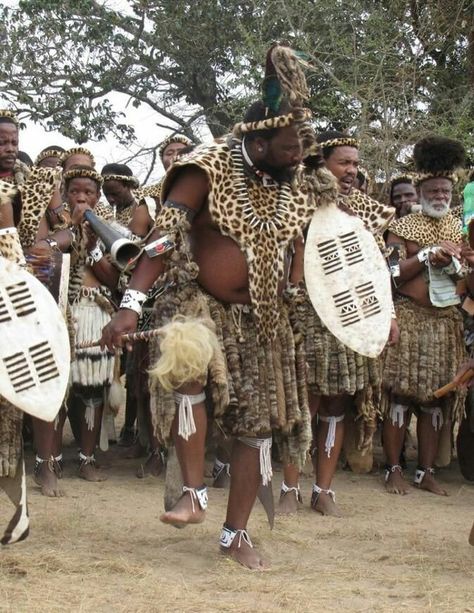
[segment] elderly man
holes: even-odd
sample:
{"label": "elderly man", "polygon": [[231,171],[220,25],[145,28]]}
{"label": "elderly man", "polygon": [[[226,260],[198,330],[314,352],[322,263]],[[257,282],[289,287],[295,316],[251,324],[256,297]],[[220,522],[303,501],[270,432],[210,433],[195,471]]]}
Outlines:
{"label": "elderly man", "polygon": [[456,285],[461,271],[462,239],[460,219],[450,211],[455,171],[463,162],[464,153],[461,145],[455,141],[439,137],[428,137],[415,145],[414,155],[418,173],[417,180],[422,211],[398,219],[391,224],[387,243],[392,249],[390,265],[395,291],[395,304],[401,335],[397,347],[389,347],[385,356],[383,376],[386,401],[383,437],[387,463],[385,480],[387,492],[403,494],[408,493],[399,460],[408,421],[407,414],[410,406],[417,406],[418,463],[413,483],[420,488],[439,495],[446,495],[445,491],[435,480],[433,467],[443,424],[457,418],[463,410],[464,394],[460,389],[441,401],[435,398],[434,391],[452,379],[465,356],[462,318],[458,308],[460,301]]}

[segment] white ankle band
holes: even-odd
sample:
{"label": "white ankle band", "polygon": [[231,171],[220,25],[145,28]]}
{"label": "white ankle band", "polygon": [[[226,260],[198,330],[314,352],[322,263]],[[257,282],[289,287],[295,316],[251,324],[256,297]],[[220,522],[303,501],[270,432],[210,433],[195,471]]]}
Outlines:
{"label": "white ankle band", "polygon": [[193,412],[192,408],[194,404],[198,404],[204,401],[206,397],[205,392],[195,395],[182,394],[178,392],[174,392],[174,396],[175,402],[178,406],[178,435],[182,437],[184,440],[188,440],[190,436],[196,432],[196,429]]}
{"label": "white ankle band", "polygon": [[405,419],[405,414],[408,410],[408,406],[397,403],[392,403],[390,410],[390,417],[393,425],[398,425],[399,429],[404,425]]}
{"label": "white ankle band", "polygon": [[294,492],[297,500],[298,502],[302,502],[302,497],[301,495],[299,483],[298,482],[297,486],[290,487],[286,485],[285,481],[282,481],[281,488],[281,493],[286,494],[290,492]]}
{"label": "white ankle band", "polygon": [[238,540],[237,547],[240,548],[243,540],[249,547],[253,548],[253,545],[249,536],[246,530],[234,530],[227,527],[223,526],[220,538],[220,543],[221,547],[226,548],[230,548],[230,547],[238,535]]}
{"label": "white ankle band", "polygon": [[79,458],[82,464],[94,464],[95,462],[95,455],[93,454],[89,456],[85,455],[82,451],[79,451]]}
{"label": "white ankle band", "polygon": [[331,451],[335,444],[336,426],[337,423],[343,421],[345,416],[342,415],[338,416],[318,416],[321,421],[329,424],[325,444],[325,449],[328,459],[331,455]]}
{"label": "white ankle band", "polygon": [[220,476],[223,471],[225,471],[228,477],[229,476],[230,478],[230,464],[221,462],[220,460],[216,458],[214,462],[214,464],[212,472],[212,476],[215,480],[216,479]]}
{"label": "white ankle band", "polygon": [[320,488],[315,482],[312,487],[312,493],[318,497],[320,493],[324,493],[328,495],[332,498],[332,499],[335,504],[336,497],[335,493],[333,490]]}
{"label": "white ankle band", "polygon": [[415,472],[414,481],[415,485],[420,485],[422,482],[427,472],[428,473],[434,476],[435,472],[434,469],[430,467],[428,468],[424,468],[418,467]]}
{"label": "white ankle band", "polygon": [[387,466],[385,470],[385,482],[387,482],[391,474],[392,474],[396,471],[399,471],[401,475],[403,474],[403,470],[401,466],[397,464],[391,466]]}
{"label": "white ankle band", "polygon": [[251,447],[259,449],[260,471],[262,479],[262,485],[266,486],[272,479],[273,474],[271,456],[272,438],[262,438],[242,437],[238,437],[238,440]]}
{"label": "white ankle band", "polygon": [[444,422],[443,413],[441,407],[431,407],[433,408],[425,407],[421,407],[421,412],[432,415],[432,425],[435,431],[441,430]]}
{"label": "white ankle band", "polygon": [[195,506],[194,502],[196,501],[201,509],[204,511],[208,508],[208,494],[207,487],[204,485],[198,488],[191,488],[183,485],[182,494],[189,493],[191,498],[192,508],[193,514],[195,511]]}

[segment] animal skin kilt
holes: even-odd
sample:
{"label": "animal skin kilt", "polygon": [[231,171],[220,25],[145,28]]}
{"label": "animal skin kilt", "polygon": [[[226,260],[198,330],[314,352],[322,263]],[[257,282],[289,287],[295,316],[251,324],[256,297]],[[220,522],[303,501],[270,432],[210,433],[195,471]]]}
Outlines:
{"label": "animal skin kilt", "polygon": [[[98,401],[104,397],[104,387],[109,387],[112,383],[114,371],[114,355],[97,347],[83,349],[76,348],[75,358],[71,365],[71,379],[72,391],[77,395],[82,397],[85,402],[92,399]],[[100,338],[104,326],[108,324],[113,313],[113,308],[110,302],[110,291],[104,287],[82,287],[71,306],[72,315],[74,322],[76,343],[78,347],[82,343]]]}
{"label": "animal skin kilt", "polygon": [[[387,415],[390,408],[390,393],[405,397],[415,404],[421,405],[435,401],[434,392],[452,380],[456,374],[461,364],[467,357],[464,341],[462,316],[458,307],[452,306],[444,308],[419,306],[407,297],[398,296],[395,300],[395,305],[400,333],[399,343],[385,349],[383,368],[383,385],[386,392],[384,400],[384,408]],[[466,391],[458,387],[456,391],[446,396],[443,403],[445,418],[454,420],[460,417],[464,410]]]}
{"label": "animal skin kilt", "polygon": [[[225,436],[268,437],[273,432],[282,434],[282,452],[284,459],[300,466],[304,464],[311,440],[310,415],[307,401],[304,350],[301,343],[296,345],[289,319],[287,306],[281,298],[278,302],[278,321],[275,340],[256,344],[256,326],[251,305],[223,304],[204,292],[194,280],[182,285],[176,285],[159,297],[155,304],[155,325],[159,326],[169,322],[176,314],[198,318],[215,331],[219,342],[220,350],[209,365],[206,391],[212,402],[215,425]],[[165,392],[158,382],[150,378],[152,415],[156,423],[157,434],[164,444],[169,442],[171,427],[176,411],[175,399],[172,392]],[[159,357],[159,341],[153,341],[150,345],[152,365]]]}
{"label": "animal skin kilt", "polygon": [[372,359],[354,352],[336,338],[321,321],[314,308],[305,290],[300,289],[293,308],[292,320],[294,329],[302,336],[306,357],[307,369],[308,391],[315,396],[334,396],[344,394],[355,396],[356,412],[358,417],[365,421],[375,423],[380,400],[381,380],[381,364],[379,358]]}

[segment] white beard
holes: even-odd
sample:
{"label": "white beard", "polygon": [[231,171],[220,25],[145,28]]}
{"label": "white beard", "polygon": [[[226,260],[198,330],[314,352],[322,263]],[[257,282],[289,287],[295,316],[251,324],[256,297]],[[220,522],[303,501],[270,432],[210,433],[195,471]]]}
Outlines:
{"label": "white beard", "polygon": [[420,195],[420,206],[421,204],[423,214],[433,218],[441,218],[445,216],[450,210],[451,198],[443,204],[443,209],[439,208],[440,203],[434,202],[430,199],[426,199],[423,195]]}

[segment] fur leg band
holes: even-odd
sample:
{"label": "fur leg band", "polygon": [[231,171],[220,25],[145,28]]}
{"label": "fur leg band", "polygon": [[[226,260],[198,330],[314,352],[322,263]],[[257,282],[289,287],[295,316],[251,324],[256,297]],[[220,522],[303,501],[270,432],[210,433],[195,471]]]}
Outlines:
{"label": "fur leg band", "polygon": [[427,408],[429,407],[421,407],[421,412],[432,415],[432,425],[435,431],[439,431],[442,427],[444,422],[442,409],[439,407]]}
{"label": "fur leg band", "polygon": [[325,450],[329,459],[331,455],[331,451],[335,444],[336,426],[338,422],[342,422],[344,419],[344,414],[339,416],[319,416],[319,421],[325,422],[329,424],[325,444]]}
{"label": "fur leg band", "polygon": [[398,425],[399,429],[404,425],[405,421],[405,414],[408,410],[408,406],[392,402],[390,409],[390,418],[393,425]]}
{"label": "fur leg band", "polygon": [[238,437],[238,440],[248,446],[259,449],[260,471],[262,479],[262,485],[265,486],[269,484],[272,479],[273,474],[271,456],[272,438],[262,438],[242,437]]}
{"label": "fur leg band", "polygon": [[191,435],[195,433],[196,429],[193,412],[193,405],[198,404],[204,401],[206,397],[205,393],[203,392],[197,395],[188,395],[174,392],[175,401],[178,406],[178,435],[187,441]]}

